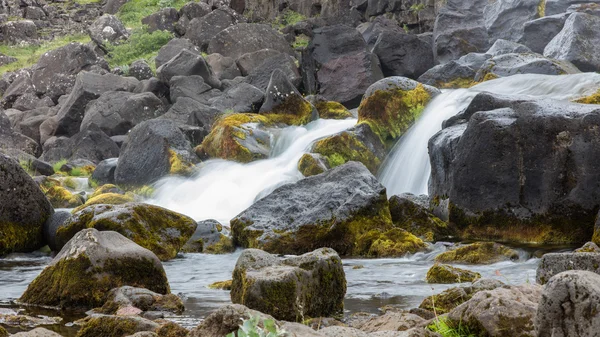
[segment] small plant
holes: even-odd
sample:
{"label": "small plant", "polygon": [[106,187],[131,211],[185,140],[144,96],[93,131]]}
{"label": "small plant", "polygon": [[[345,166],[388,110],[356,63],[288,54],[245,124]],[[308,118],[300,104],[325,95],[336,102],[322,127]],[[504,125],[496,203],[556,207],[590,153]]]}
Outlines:
{"label": "small plant", "polygon": [[173,7],[175,1],[173,0],[160,0],[158,1],[158,5],[160,8],[164,8]]}
{"label": "small plant", "polygon": [[26,160],[22,159],[18,161],[20,165],[30,176],[33,176],[35,171],[32,167],[32,164],[30,160]]}
{"label": "small plant", "polygon": [[242,324],[237,332],[233,332],[227,335],[227,337],[280,337],[285,335],[286,331],[278,328],[274,320],[268,319],[262,321],[263,328],[259,327],[260,319],[258,316],[253,316],[249,318],[251,319],[243,320]]}
{"label": "small plant", "polygon": [[425,5],[423,3],[419,3],[417,4],[413,4],[410,8],[411,11],[417,15],[417,18],[419,26],[419,32],[421,32],[421,27],[420,12],[425,9]]}
{"label": "small plant", "polygon": [[307,47],[310,41],[310,38],[303,34],[302,34],[298,36],[297,36],[294,43],[293,44],[293,48],[296,49],[302,49]]}
{"label": "small plant", "polygon": [[403,24],[403,30],[406,31],[404,32],[408,34],[409,32],[409,28],[407,24],[405,24],[407,23]]}
{"label": "small plant", "polygon": [[280,30],[286,27],[287,26],[293,25],[299,22],[306,20],[305,16],[297,12],[288,9],[281,15],[277,17],[274,24],[275,28],[279,28]]}
{"label": "small plant", "polygon": [[456,328],[448,324],[447,318],[443,317],[437,317],[427,328],[431,331],[435,332],[445,337],[478,337],[478,335],[471,332],[468,328],[463,326],[460,324]]}
{"label": "small plant", "polygon": [[61,167],[68,163],[67,159],[62,159],[57,162],[53,164],[53,169],[55,173],[57,173],[61,172]]}
{"label": "small plant", "polygon": [[64,186],[73,190],[74,190],[77,188],[77,184],[73,178],[72,177],[68,177],[64,179],[63,184]]}

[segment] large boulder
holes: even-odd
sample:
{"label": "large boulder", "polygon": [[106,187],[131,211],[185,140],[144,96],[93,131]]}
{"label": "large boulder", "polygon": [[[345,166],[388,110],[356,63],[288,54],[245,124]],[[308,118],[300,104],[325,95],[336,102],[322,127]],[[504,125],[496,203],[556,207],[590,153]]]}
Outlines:
{"label": "large boulder", "polygon": [[596,336],[600,328],[600,317],[598,309],[598,304],[600,300],[600,275],[586,271],[567,271],[552,277],[544,288],[538,307],[535,323],[537,330],[537,337],[568,336],[589,337]]}
{"label": "large boulder", "polygon": [[343,301],[346,291],[346,280],[340,257],[332,249],[324,248],[302,255],[280,258],[260,250],[253,249],[245,250],[239,257],[234,270],[231,297],[232,303],[239,303],[282,320],[293,321],[302,320],[304,316],[313,317],[331,316],[343,312]]}
{"label": "large boulder", "polygon": [[572,13],[566,21],[562,30],[549,42],[544,51],[545,56],[557,59],[570,61],[582,71],[589,72],[600,71],[600,37],[598,33],[598,28],[600,25],[600,17],[585,13]]}
{"label": "large boulder", "polygon": [[118,161],[118,158],[109,158],[99,162],[91,176],[90,179],[94,181],[100,185],[110,184],[114,184],[114,173],[116,169]]}
{"label": "large boulder", "polygon": [[391,221],[385,189],[368,170],[364,165],[356,162],[349,162],[330,171],[279,187],[231,220],[233,240],[242,247],[263,249],[272,253],[299,254],[323,247],[333,248],[342,255],[358,255],[379,256],[402,255],[408,252],[415,252],[423,247],[423,241],[400,229],[393,229]]}
{"label": "large boulder", "polygon": [[163,31],[175,32],[175,25],[179,19],[179,13],[175,8],[171,7],[167,7],[160,10],[145,17],[141,19],[142,24],[148,26],[147,30],[151,33],[158,30]]}
{"label": "large boulder", "polygon": [[166,294],[171,291],[163,268],[159,259],[150,251],[137,245],[120,234],[112,231],[100,232],[95,229],[85,229],[75,235],[63,248],[37,278],[33,280],[19,300],[24,303],[71,308],[76,307],[91,308],[103,305],[105,297],[111,289],[126,285],[146,288],[160,294]]}
{"label": "large boulder", "polygon": [[430,139],[429,150],[432,168],[432,178],[430,184],[430,195],[434,198],[449,199],[449,221],[459,229],[461,237],[472,239],[546,243],[582,243],[591,239],[598,206],[599,190],[591,188],[596,180],[597,162],[593,159],[600,155],[600,144],[596,144],[593,125],[600,124],[597,106],[572,103],[547,99],[501,96],[481,92],[473,100],[467,109],[459,117],[463,122],[456,120]]}
{"label": "large boulder", "polygon": [[545,14],[540,12],[540,2],[536,0],[510,0],[508,1],[502,1],[490,2],[486,5],[483,13],[484,17],[485,26],[490,37],[490,43],[497,39],[503,39],[513,41],[517,41],[523,36],[523,27],[526,22],[540,17]]}
{"label": "large boulder", "polygon": [[428,311],[432,314],[445,314],[472,298],[476,293],[487,290],[492,290],[504,286],[504,283],[498,280],[492,279],[480,279],[469,285],[450,288],[440,293],[425,298],[419,306],[419,309]]}
{"label": "large boulder", "polygon": [[443,221],[432,213],[426,204],[422,204],[417,201],[418,197],[408,193],[392,196],[389,201],[392,220],[395,226],[406,230],[421,238],[425,241],[432,242],[443,240],[455,236],[453,229],[449,227],[447,223]]}
{"label": "large boulder", "polygon": [[72,138],[60,137],[53,137],[45,142],[41,158],[48,162],[57,162],[64,159],[72,160],[77,159],[86,159],[96,164],[106,159],[119,156],[119,148],[113,140],[95,125],[90,125],[87,129],[76,134]]}
{"label": "large boulder", "polygon": [[185,34],[185,38],[189,39],[189,40],[204,51],[208,48],[209,42],[219,33],[225,29],[238,23],[240,19],[236,14],[225,8],[221,7],[202,17],[192,19],[189,23]]}
{"label": "large boulder", "polygon": [[501,337],[510,336],[537,337],[534,322],[543,287],[536,285],[525,284],[520,286],[502,287],[491,290],[481,291],[475,294],[471,299],[455,308],[448,314],[447,323],[452,327],[456,328],[460,326],[475,334],[480,336]]}
{"label": "large boulder", "polygon": [[267,24],[240,23],[224,29],[211,39],[208,45],[208,54],[218,53],[224,56],[235,59],[247,53],[265,49],[272,49],[289,54],[293,54],[290,44],[285,40],[284,36]]}
{"label": "large boulder", "polygon": [[63,224],[56,230],[56,238],[57,248],[60,249],[79,231],[86,228],[94,228],[100,231],[115,231],[125,236],[141,246],[152,251],[163,261],[175,258],[179,251],[196,230],[196,222],[188,217],[157,206],[133,203],[118,205],[101,204],[88,206],[75,213]]}
{"label": "large boulder", "polygon": [[88,28],[88,33],[93,42],[105,50],[108,44],[117,44],[128,38],[129,34],[123,23],[114,15],[105,14],[94,21]]}
{"label": "large boulder", "polygon": [[305,89],[312,94],[319,92],[325,99],[339,102],[347,106],[356,107],[363,95],[370,85],[383,78],[379,61],[376,55],[367,51],[367,45],[360,33],[354,28],[343,25],[333,25],[314,30],[314,35],[302,57]]}
{"label": "large boulder", "polygon": [[406,312],[399,312],[394,310],[386,311],[383,315],[374,317],[359,324],[352,326],[368,333],[372,333],[380,331],[405,331],[422,324],[426,322],[426,320],[414,314]]}
{"label": "large boulder", "polygon": [[199,48],[194,45],[189,39],[181,38],[173,38],[166,44],[160,48],[155,60],[156,69],[157,68],[166,63],[178,54],[185,49],[189,51],[199,55],[201,53]]}
{"label": "large boulder", "polygon": [[546,0],[543,4],[544,11],[545,15],[553,15],[562,13],[567,12],[568,8],[575,4],[588,3],[593,3],[596,1],[590,0]]}
{"label": "large boulder", "polygon": [[211,101],[212,107],[217,109],[220,111],[231,111],[235,113],[245,113],[250,112],[254,113],[258,112],[265,99],[265,95],[263,91],[253,85],[246,83],[241,83],[229,88],[223,93],[223,95]]}
{"label": "large boulder", "polygon": [[572,253],[553,253],[545,254],[542,258],[537,269],[536,276],[537,283],[546,284],[554,276],[565,271],[576,270],[580,270],[592,272],[600,274],[600,254],[593,252],[576,252]]}
{"label": "large boulder", "polygon": [[561,61],[547,58],[535,53],[510,53],[500,55],[487,59],[476,74],[475,81],[479,82],[490,79],[494,79],[498,77],[505,77],[520,74],[531,74],[558,75],[578,73],[579,71],[574,65],[567,61]]}
{"label": "large boulder", "polygon": [[522,37],[518,41],[518,42],[527,46],[535,53],[543,54],[545,48],[550,41],[561,31],[568,16],[565,14],[559,14],[555,15],[542,17],[525,23]]}
{"label": "large boulder", "polygon": [[195,231],[182,248],[181,251],[189,253],[214,253],[219,254],[232,252],[235,248],[232,243],[232,239],[222,233],[223,227],[217,220],[205,220],[197,223]]}
{"label": "large boulder", "polygon": [[30,138],[20,133],[14,131],[10,120],[4,111],[0,110],[0,151],[4,152],[16,150],[23,152],[34,157],[39,155],[40,151],[40,148],[36,140]]}
{"label": "large boulder", "polygon": [[429,283],[446,284],[450,283],[454,283],[473,282],[482,277],[479,273],[443,264],[436,264],[428,270],[426,277],[426,281]]}
{"label": "large boulder", "polygon": [[[43,54],[38,61],[32,68],[32,82],[38,94],[44,94],[50,90],[57,80],[59,80],[59,75],[74,76],[83,70],[87,70],[92,66],[98,64],[102,65],[104,61],[100,58],[97,55],[89,46],[78,43],[70,43],[68,45],[55,49]],[[59,97],[52,97],[56,99]]]}
{"label": "large boulder", "polygon": [[32,20],[17,20],[15,21],[10,21],[0,24],[0,35],[1,41],[7,44],[18,45],[16,44],[24,43],[26,44],[35,41],[38,37],[37,28],[35,24]]}
{"label": "large boulder", "polygon": [[403,76],[416,79],[428,70],[434,66],[434,61],[431,43],[431,39],[426,39],[415,35],[392,31],[384,31],[379,35],[373,48],[373,52],[378,56],[383,73],[386,77],[393,76]]}
{"label": "large boulder", "polygon": [[158,117],[164,113],[164,107],[162,101],[152,93],[148,92],[137,94],[126,92],[118,92],[110,91],[103,94],[97,99],[87,105],[83,119],[79,130],[84,131],[93,123],[97,126],[105,133],[109,136],[124,135],[132,128],[143,121]]}
{"label": "large boulder", "polygon": [[152,183],[164,176],[170,174],[187,174],[198,160],[192,149],[190,142],[179,128],[175,122],[162,119],[155,119],[140,123],[129,132],[127,141],[120,150],[119,160],[115,172],[115,182],[120,185],[143,185]]}
{"label": "large boulder", "polygon": [[136,308],[144,312],[151,311],[170,312],[180,314],[185,310],[181,298],[173,294],[159,294],[144,288],[137,288],[129,286],[123,286],[123,287],[112,289],[107,296],[106,301],[102,307],[98,311],[104,314],[112,315],[117,314],[132,307]]}
{"label": "large boulder", "polygon": [[288,79],[283,72],[275,69],[272,73],[266,92],[265,100],[260,109],[259,113],[267,116],[272,122],[283,123],[289,125],[304,125],[318,117],[316,109],[306,100],[302,96],[292,83]]}
{"label": "large boulder", "polygon": [[390,77],[378,81],[368,88],[360,104],[358,111],[358,123],[364,123],[369,125],[374,133],[378,135],[382,143],[390,148],[418,118],[428,102],[436,95],[440,93],[438,89],[415,81],[404,77]]}
{"label": "large boulder", "polygon": [[43,228],[44,224],[54,212],[52,207],[38,186],[21,167],[18,162],[7,156],[0,154],[0,256],[13,252],[30,252],[43,247]]}
{"label": "large boulder", "polygon": [[83,119],[86,106],[91,101],[99,98],[102,93],[110,91],[133,91],[139,82],[134,78],[125,78],[112,74],[99,75],[94,73],[82,71],[77,76],[74,87],[64,103],[62,105],[55,118],[57,122],[56,129],[54,135],[62,135],[71,136],[80,131],[80,126]]}
{"label": "large boulder", "polygon": [[278,53],[277,55],[264,59],[262,63],[255,67],[248,75],[246,81],[251,84],[262,90],[266,90],[270,80],[271,76],[274,71],[282,71],[285,75],[295,87],[299,87],[301,83],[302,79],[298,69],[296,59],[288,54],[284,53]]}
{"label": "large boulder", "polygon": [[182,76],[177,75],[171,78],[169,83],[170,89],[170,99],[172,103],[176,103],[181,98],[190,98],[202,103],[208,103],[205,98],[205,94],[213,88],[205,82],[202,76],[198,75]]}
{"label": "large boulder", "polygon": [[188,76],[197,75],[202,77],[207,84],[214,88],[221,88],[221,83],[215,75],[210,67],[202,56],[188,50],[184,49],[167,62],[160,66],[157,70],[157,76],[163,83],[170,83],[171,79],[176,76]]}

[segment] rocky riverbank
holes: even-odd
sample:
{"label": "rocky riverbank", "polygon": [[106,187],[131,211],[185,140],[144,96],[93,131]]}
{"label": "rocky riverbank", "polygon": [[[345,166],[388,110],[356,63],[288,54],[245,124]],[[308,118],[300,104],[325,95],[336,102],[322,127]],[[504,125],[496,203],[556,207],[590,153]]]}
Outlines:
{"label": "rocky riverbank", "polygon": [[[0,336],[110,336],[244,336],[244,331],[273,336],[487,336],[595,336],[600,320],[594,299],[600,295],[598,262],[600,251],[600,186],[598,160],[600,145],[600,3],[596,1],[389,1],[187,1],[183,0],[25,1],[0,0],[0,259],[34,253],[48,258],[5,312],[0,310]],[[391,280],[400,304],[383,306],[375,316],[371,307],[344,310],[355,279],[349,275],[365,266],[343,262],[358,258],[425,261],[411,279],[439,290],[415,295],[405,282]],[[210,292],[229,293],[229,303],[206,313],[191,326],[168,317],[182,317],[187,305],[185,291],[174,293],[168,267],[193,254],[203,263],[202,254],[221,254],[231,262],[226,277],[204,287]],[[453,112],[427,136],[429,153],[396,161],[390,159],[400,148],[410,146],[411,130],[439,108]],[[428,195],[414,195],[410,189],[391,192],[387,184],[417,165],[426,169],[425,179],[410,176],[415,186],[428,185]],[[500,270],[526,263],[532,271],[539,258],[538,274],[510,280]],[[512,247],[521,245],[538,246],[532,256]],[[31,307],[50,311],[50,316],[34,315]],[[582,247],[573,252],[556,251],[557,247]]]}

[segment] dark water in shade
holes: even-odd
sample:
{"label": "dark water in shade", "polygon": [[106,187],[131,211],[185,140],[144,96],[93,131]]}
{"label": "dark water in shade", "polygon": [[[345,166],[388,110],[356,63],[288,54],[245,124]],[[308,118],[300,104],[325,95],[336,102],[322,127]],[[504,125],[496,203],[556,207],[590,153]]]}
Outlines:
{"label": "dark water in shade", "polygon": [[[406,309],[417,307],[424,298],[457,285],[431,285],[424,282],[427,271],[433,264],[433,258],[445,250],[445,245],[437,243],[429,253],[420,253],[402,258],[378,259],[344,259],[343,263],[346,274],[348,286],[345,302],[346,314],[362,311],[363,312],[378,313],[380,308],[386,305],[393,305]],[[229,279],[241,250],[232,254],[220,255],[194,254],[185,254],[179,258],[163,263],[173,292],[183,298],[186,309],[185,314],[166,318],[177,322],[188,328],[195,327],[208,313],[222,305],[230,302],[229,291],[208,289],[208,284]],[[41,254],[15,254],[0,260],[0,309],[8,307],[17,308],[11,301],[16,299],[23,293],[27,286],[51,260],[49,256]],[[540,259],[532,257],[534,249],[519,249],[521,259],[517,262],[508,261],[484,266],[458,266],[479,272],[484,277],[498,279],[506,283],[519,284],[535,281],[535,272]],[[25,308],[25,313],[31,315],[61,316],[65,319],[61,324],[48,327],[66,336],[74,336],[77,328],[68,326],[71,321],[84,317],[85,313],[74,313]],[[353,268],[361,265],[360,269]]]}

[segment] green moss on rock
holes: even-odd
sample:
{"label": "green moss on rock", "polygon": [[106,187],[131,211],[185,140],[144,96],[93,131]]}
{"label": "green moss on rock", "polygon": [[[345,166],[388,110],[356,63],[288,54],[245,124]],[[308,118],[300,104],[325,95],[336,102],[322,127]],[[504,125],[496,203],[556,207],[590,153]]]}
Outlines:
{"label": "green moss on rock", "polygon": [[577,99],[578,100],[575,100],[576,103],[589,104],[600,104],[600,88],[597,92],[591,95]]}
{"label": "green moss on rock", "polygon": [[467,245],[442,253],[435,258],[435,262],[450,263],[485,264],[489,264],[506,260],[514,260],[519,258],[518,253],[514,250],[500,244],[492,242],[479,242]]}
{"label": "green moss on rock", "polygon": [[104,204],[113,205],[118,205],[123,204],[134,201],[133,195],[128,194],[104,193],[106,194],[101,194],[91,198],[87,200],[84,204],[79,207],[75,208],[71,213],[76,213],[89,206],[94,205]]}
{"label": "green moss on rock", "polygon": [[333,101],[319,101],[315,106],[318,112],[320,118],[325,119],[344,119],[353,117],[352,113],[343,105],[341,103]]}
{"label": "green moss on rock", "polygon": [[307,153],[302,156],[298,163],[298,170],[306,177],[316,175],[325,172],[328,168],[315,156],[319,155],[311,154]]}
{"label": "green moss on rock", "polygon": [[45,191],[46,196],[54,208],[74,208],[79,206],[83,204],[84,200],[81,195],[72,193],[66,189],[62,187],[58,186],[54,186]]}
{"label": "green moss on rock", "polygon": [[430,283],[447,284],[454,283],[473,282],[482,276],[478,273],[442,264],[436,264],[428,270],[426,277],[427,282]]}
{"label": "green moss on rock", "polygon": [[380,138],[383,143],[390,146],[414,123],[432,97],[428,91],[419,82],[413,90],[406,90],[396,87],[391,87],[386,90],[376,90],[362,100],[358,111],[359,123],[367,123],[371,128]]}
{"label": "green moss on rock", "polygon": [[194,171],[195,165],[192,163],[188,162],[181,157],[178,153],[171,149],[169,149],[170,174],[186,176],[190,176]]}
{"label": "green moss on rock", "polygon": [[360,140],[356,134],[347,131],[328,137],[324,138],[316,142],[313,147],[312,152],[320,154],[325,157],[330,168],[333,168],[344,164],[350,161],[357,161],[363,163],[371,172],[376,173],[381,163],[381,161],[369,148],[364,142]]}
{"label": "green moss on rock", "polygon": [[253,153],[241,143],[252,132],[252,128],[245,126],[250,123],[256,123],[268,126],[272,124],[271,120],[264,115],[239,113],[241,114],[232,114],[225,116],[217,121],[209,134],[195,150],[200,157],[220,158],[245,163],[258,159],[264,159],[259,154]]}
{"label": "green moss on rock", "polygon": [[215,282],[209,285],[208,287],[211,289],[227,290],[231,290],[232,284],[232,280],[228,280],[224,281],[221,281]]}
{"label": "green moss on rock", "polygon": [[290,94],[281,102],[275,106],[272,110],[259,113],[264,116],[272,123],[280,123],[288,125],[303,125],[309,123],[313,118],[313,113],[314,107],[299,94]]}
{"label": "green moss on rock", "polygon": [[157,335],[160,337],[187,337],[189,332],[189,331],[178,324],[173,322],[166,322],[166,323],[160,326],[156,331]]}
{"label": "green moss on rock", "polygon": [[7,331],[1,326],[0,327],[0,337],[8,337],[9,335]]}
{"label": "green moss on rock", "polygon": [[231,238],[223,234],[221,234],[220,239],[217,243],[204,247],[202,251],[205,253],[212,254],[226,254],[235,251],[235,247]]}
{"label": "green moss on rock", "polygon": [[158,328],[158,324],[140,317],[132,316],[96,316],[88,319],[83,325],[76,337],[123,337],[131,335],[141,331],[152,331]]}
{"label": "green moss on rock", "polygon": [[131,203],[122,205],[107,205],[103,204],[89,206],[74,214],[65,225],[58,229],[56,236],[57,242],[60,248],[79,231],[86,228],[95,228],[101,231],[116,231],[143,247],[152,251],[163,261],[174,258],[181,248],[194,233],[196,226],[195,221],[188,217],[157,206],[139,203]]}
{"label": "green moss on rock", "polygon": [[400,228],[395,228],[384,232],[377,230],[372,230],[364,234],[358,238],[358,245],[367,251],[366,256],[375,257],[397,257],[402,256],[408,253],[415,253],[426,247],[423,241],[410,233]]}
{"label": "green moss on rock", "polygon": [[94,192],[90,195],[90,199],[98,196],[102,194],[110,193],[123,194],[123,193],[120,188],[113,184],[106,184],[96,188]]}
{"label": "green moss on rock", "polygon": [[434,215],[427,209],[407,198],[401,195],[390,197],[390,212],[392,216],[392,221],[396,227],[404,229],[428,242],[438,241],[452,237],[456,235],[455,231],[445,222]]}

